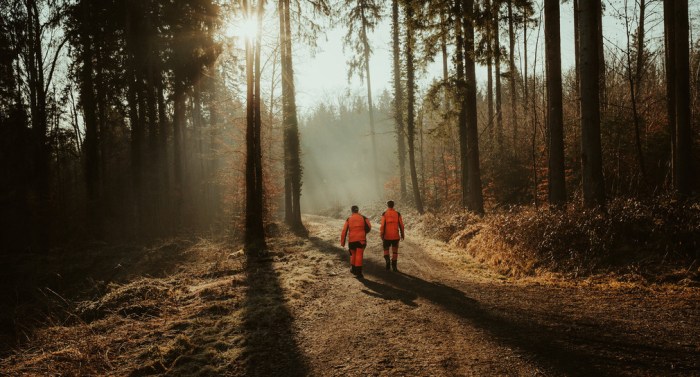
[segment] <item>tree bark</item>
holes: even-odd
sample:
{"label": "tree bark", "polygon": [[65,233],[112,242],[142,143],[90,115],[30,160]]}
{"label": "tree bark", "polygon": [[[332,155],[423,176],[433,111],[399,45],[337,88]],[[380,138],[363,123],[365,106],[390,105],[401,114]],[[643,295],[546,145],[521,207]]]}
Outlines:
{"label": "tree bark", "polygon": [[381,188],[379,175],[377,147],[375,130],[374,109],[372,96],[369,57],[370,48],[367,35],[365,14],[364,13],[364,6],[361,9],[362,24],[361,33],[361,38],[363,46],[363,57],[365,64],[365,72],[367,83],[367,95],[369,118],[370,132],[372,147],[372,155],[374,171],[372,180],[377,191],[377,195],[381,198],[383,190]]}
{"label": "tree bark", "polygon": [[602,167],[600,124],[600,73],[599,66],[600,62],[598,36],[600,28],[598,24],[597,9],[600,5],[600,0],[592,0],[580,2],[580,63],[581,87],[580,91],[581,101],[581,128],[583,188],[584,205],[589,208],[605,205],[605,191]]}
{"label": "tree bark", "polygon": [[92,20],[88,0],[82,0],[80,5],[82,17],[80,39],[82,45],[81,58],[83,64],[80,71],[81,85],[80,90],[85,130],[84,157],[85,179],[87,198],[87,223],[91,236],[98,238],[102,236],[101,218],[99,208],[99,153],[98,128],[96,112],[96,106],[93,77],[93,47],[89,25]]}
{"label": "tree bark", "polygon": [[397,148],[400,184],[400,193],[402,200],[408,196],[407,191],[405,167],[405,156],[406,154],[403,107],[403,90],[401,82],[400,51],[399,39],[400,29],[398,0],[392,0],[392,39],[393,61],[394,100],[394,116],[396,128]]}
{"label": "tree bark", "polygon": [[300,204],[302,180],[302,170],[300,154],[300,146],[293,74],[290,4],[289,0],[280,0],[279,6],[280,14],[281,56],[283,103],[283,120],[285,155],[285,219],[288,225],[296,232],[306,235],[306,230],[302,222]]}
{"label": "tree bark", "polygon": [[631,53],[632,46],[630,41],[629,18],[627,15],[627,7],[625,7],[625,23],[627,30],[627,77],[629,86],[633,117],[633,123],[635,135],[635,144],[637,155],[637,160],[642,180],[646,180],[645,167],[640,133],[641,121],[638,106],[638,100],[640,92],[639,88],[641,80],[644,48],[643,44],[644,36],[645,0],[640,0],[639,24],[637,32],[637,53],[635,67],[633,70]]}
{"label": "tree bark", "polygon": [[518,140],[518,129],[517,104],[517,95],[516,78],[517,78],[515,62],[515,37],[513,13],[512,4],[514,0],[508,0],[509,36],[509,62],[510,78],[509,82],[510,86],[511,114],[511,122],[513,129],[513,151],[516,156],[519,152],[519,148],[517,146]]}
{"label": "tree bark", "polygon": [[495,103],[496,125],[496,136],[498,148],[498,155],[503,157],[504,147],[504,132],[503,125],[502,102],[501,79],[501,70],[500,66],[501,60],[500,37],[499,27],[500,17],[500,0],[494,0],[493,2],[492,13],[494,50],[495,70]]}
{"label": "tree bark", "polygon": [[674,6],[674,2],[669,0],[663,3],[664,8],[665,58],[666,85],[668,126],[671,142],[670,166],[672,186],[675,188],[676,184],[675,178],[676,174],[676,168],[675,164],[676,158],[676,92],[675,86],[676,82],[675,62],[676,58],[675,51],[675,39],[676,41]]}
{"label": "tree bark", "polygon": [[674,187],[678,194],[684,197],[690,195],[693,188],[692,139],[690,102],[689,45],[689,25],[688,0],[675,0],[673,9],[675,30],[674,46],[675,58],[674,66],[675,74],[675,129],[676,145],[674,167]]}
{"label": "tree bark", "polygon": [[413,45],[414,45],[414,13],[411,2],[406,7],[406,38],[405,53],[407,76],[407,129],[409,164],[414,199],[417,211],[421,214],[424,212],[418,180],[416,168],[415,153],[415,116],[414,112],[415,100],[415,77]]}
{"label": "tree bark", "polygon": [[455,52],[456,64],[457,94],[460,101],[460,106],[457,125],[460,154],[460,184],[462,192],[461,199],[461,206],[467,209],[469,200],[468,191],[468,183],[469,179],[467,163],[468,163],[467,146],[467,104],[464,61],[465,49],[464,28],[464,13],[460,1],[456,1],[454,9],[455,25]]}
{"label": "tree bark", "polygon": [[34,241],[38,249],[45,253],[49,248],[49,238],[51,222],[50,217],[50,148],[47,136],[48,124],[46,106],[46,88],[43,69],[44,57],[41,36],[40,14],[36,0],[27,0],[26,5],[28,18],[27,29],[28,57],[27,61],[29,77],[31,118],[34,137],[34,190],[37,197],[36,220],[34,225],[36,237]]}
{"label": "tree bark", "polygon": [[474,0],[464,0],[464,11],[465,17],[464,21],[465,63],[465,93],[463,105],[464,105],[466,118],[466,159],[468,182],[468,193],[467,208],[471,211],[481,214],[484,214],[482,187],[481,184],[479,154],[478,138],[479,136],[477,118],[477,86],[475,73],[474,44],[474,16],[473,12]]}
{"label": "tree bark", "polygon": [[[489,138],[489,148],[492,148],[495,141],[495,128],[493,123],[494,119],[494,92],[493,88],[494,84],[493,75],[493,45],[492,26],[492,22],[486,22],[485,28],[486,30],[486,45],[487,83],[487,126]],[[489,19],[491,19],[492,9],[490,0],[485,0],[485,6]]]}
{"label": "tree bark", "polygon": [[601,117],[604,116],[607,106],[607,91],[606,76],[605,55],[604,46],[603,29],[602,18],[603,16],[602,1],[595,1],[596,8],[595,9],[598,27],[597,40],[597,44],[598,46],[597,51],[599,59],[599,82],[600,93]]}
{"label": "tree bark", "polygon": [[548,196],[550,205],[557,207],[565,206],[566,200],[564,150],[563,122],[562,84],[561,69],[560,14],[559,0],[545,0],[544,7],[545,22],[546,66],[547,73],[546,77],[547,83],[547,106],[549,146],[548,172],[549,176]]}
{"label": "tree bark", "polygon": [[[256,42],[248,38],[245,42],[246,66],[246,81],[247,85],[246,100],[246,195],[245,231],[244,240],[247,253],[264,251],[265,245],[265,239],[263,221],[262,175],[260,143],[260,103],[259,99],[260,95],[260,50],[259,38]],[[247,0],[242,0],[243,7],[246,17],[255,17],[255,12],[250,12]],[[259,3],[257,12],[262,12],[261,2]]]}

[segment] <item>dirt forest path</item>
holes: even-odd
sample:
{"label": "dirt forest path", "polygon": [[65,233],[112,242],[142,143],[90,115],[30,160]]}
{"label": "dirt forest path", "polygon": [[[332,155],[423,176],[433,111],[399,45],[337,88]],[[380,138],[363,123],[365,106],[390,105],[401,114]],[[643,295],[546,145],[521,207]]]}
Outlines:
{"label": "dirt forest path", "polygon": [[[604,288],[579,284],[557,284],[508,279],[492,274],[471,259],[448,251],[448,245],[409,233],[400,250],[398,273],[385,271],[378,232],[373,229],[365,255],[364,280],[356,279],[349,272],[348,252],[337,245],[342,221],[318,216],[305,216],[305,221],[311,233],[307,252],[320,254],[304,256],[321,263],[315,281],[291,307],[290,340],[298,357],[291,364],[288,359],[278,366],[287,368],[285,374],[329,376],[363,375],[374,376],[503,376],[700,375],[700,303],[696,292],[616,287]],[[278,359],[266,359],[273,372]],[[296,273],[293,268],[279,274]]]}

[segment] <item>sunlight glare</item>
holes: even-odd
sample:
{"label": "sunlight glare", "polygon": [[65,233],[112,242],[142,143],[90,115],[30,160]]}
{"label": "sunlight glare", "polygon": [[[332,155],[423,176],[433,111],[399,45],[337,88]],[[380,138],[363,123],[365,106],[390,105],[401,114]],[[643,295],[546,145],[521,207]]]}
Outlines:
{"label": "sunlight glare", "polygon": [[238,37],[244,39],[254,39],[257,35],[258,29],[257,20],[253,18],[248,19],[242,19],[234,20],[230,21],[226,27],[225,32],[227,37]]}

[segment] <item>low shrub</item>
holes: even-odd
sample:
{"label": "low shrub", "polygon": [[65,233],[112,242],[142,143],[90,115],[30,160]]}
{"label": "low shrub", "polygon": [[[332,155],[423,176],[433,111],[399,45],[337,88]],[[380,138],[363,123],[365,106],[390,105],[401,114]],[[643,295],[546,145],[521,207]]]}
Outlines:
{"label": "low shrub", "polygon": [[[535,275],[545,272],[560,273],[571,276],[587,276],[604,273],[641,275],[648,280],[662,281],[666,280],[697,279],[700,238],[700,204],[676,201],[665,197],[647,201],[632,199],[617,199],[610,201],[605,209],[584,209],[578,206],[571,206],[564,210],[537,209],[530,207],[513,207],[507,211],[488,215],[479,221],[465,217],[455,223],[453,214],[445,217],[435,236],[465,248],[469,253],[503,273],[516,276]],[[429,215],[424,217],[424,223],[440,224],[441,220],[434,219]],[[678,274],[679,269],[687,274]]]}

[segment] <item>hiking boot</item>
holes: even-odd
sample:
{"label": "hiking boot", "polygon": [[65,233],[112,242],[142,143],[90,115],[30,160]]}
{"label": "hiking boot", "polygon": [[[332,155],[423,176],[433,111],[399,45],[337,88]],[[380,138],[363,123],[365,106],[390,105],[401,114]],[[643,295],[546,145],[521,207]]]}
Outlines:
{"label": "hiking boot", "polygon": [[357,267],[355,266],[351,266],[351,270],[350,271],[353,275],[357,275]]}
{"label": "hiking boot", "polygon": [[394,272],[398,272],[397,265],[397,260],[392,260],[391,263],[392,268]]}
{"label": "hiking boot", "polygon": [[390,259],[388,255],[385,255],[384,257],[386,264],[385,268],[388,272],[390,269]]}
{"label": "hiking boot", "polygon": [[356,276],[359,279],[363,279],[364,277],[362,273],[362,266],[358,266],[356,270],[357,271]]}

